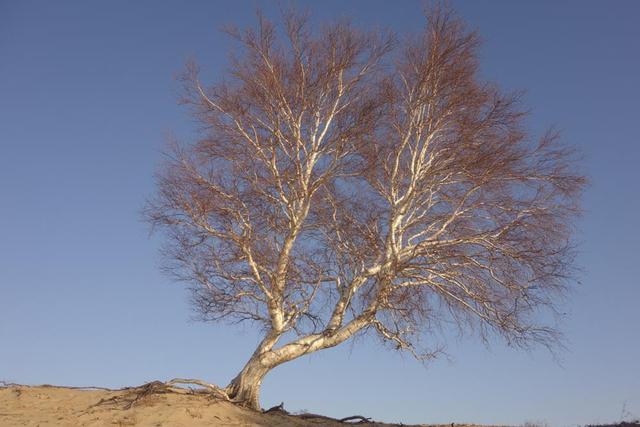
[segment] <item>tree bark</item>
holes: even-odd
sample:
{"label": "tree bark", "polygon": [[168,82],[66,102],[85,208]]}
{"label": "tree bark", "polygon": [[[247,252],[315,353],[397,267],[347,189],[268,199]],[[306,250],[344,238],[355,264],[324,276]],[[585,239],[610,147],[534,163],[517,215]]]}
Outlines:
{"label": "tree bark", "polygon": [[264,377],[273,367],[265,364],[261,354],[254,354],[237,376],[231,382],[225,389],[225,391],[230,399],[234,402],[252,409],[260,410],[259,396],[261,384]]}
{"label": "tree bark", "polygon": [[249,360],[242,369],[224,390],[230,399],[234,402],[255,410],[260,410],[259,397],[260,389],[263,377],[278,364],[268,363],[266,356],[272,351],[270,351],[280,338],[281,333],[276,330],[271,330],[260,343]]}
{"label": "tree bark", "polygon": [[370,324],[375,312],[375,305],[370,307],[362,314],[339,329],[329,333],[313,334],[300,338],[277,349],[273,349],[281,334],[271,333],[263,340],[244,367],[224,390],[232,401],[255,410],[260,410],[259,397],[261,382],[268,372],[281,364],[298,358],[306,354],[338,345],[348,339],[363,328]]}

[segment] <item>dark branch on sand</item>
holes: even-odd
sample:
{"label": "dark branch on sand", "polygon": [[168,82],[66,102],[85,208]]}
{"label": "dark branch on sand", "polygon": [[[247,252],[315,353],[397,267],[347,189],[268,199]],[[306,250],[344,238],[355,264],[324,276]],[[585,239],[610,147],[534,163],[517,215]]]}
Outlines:
{"label": "dark branch on sand", "polygon": [[284,401],[280,404],[272,407],[263,411],[264,414],[272,414],[276,413],[284,415],[295,417],[302,419],[319,419],[342,423],[351,424],[355,424],[370,423],[372,422],[371,418],[365,417],[360,415],[356,415],[343,418],[340,419],[322,415],[310,413],[296,414],[291,414],[286,410],[284,408]]}

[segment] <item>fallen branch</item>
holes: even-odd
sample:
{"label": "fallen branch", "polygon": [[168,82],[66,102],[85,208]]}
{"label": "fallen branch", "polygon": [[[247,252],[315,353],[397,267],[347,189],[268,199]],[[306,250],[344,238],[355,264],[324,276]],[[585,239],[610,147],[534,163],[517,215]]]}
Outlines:
{"label": "fallen branch", "polygon": [[336,422],[340,422],[340,420],[336,418],[331,417],[318,414],[308,413],[303,413],[305,414],[292,415],[294,416],[303,419],[323,419],[332,421]]}
{"label": "fallen branch", "polygon": [[352,424],[368,423],[372,422],[371,418],[364,417],[360,415],[354,415],[356,416],[351,416],[340,419],[339,421],[344,423],[348,423],[351,421],[358,420],[357,422]]}
{"label": "fallen branch", "polygon": [[276,406],[274,406],[268,409],[263,411],[263,413],[267,414],[268,413],[278,412],[284,414],[289,415],[289,412],[284,409],[284,402],[282,402],[282,403]]}
{"label": "fallen branch", "polygon": [[[340,419],[322,415],[310,413],[303,413],[305,414],[291,415],[303,419],[320,419],[347,424],[354,424],[354,425],[373,422],[371,418],[360,416],[362,415],[356,415],[343,418]],[[358,422],[350,422],[356,420]]]}

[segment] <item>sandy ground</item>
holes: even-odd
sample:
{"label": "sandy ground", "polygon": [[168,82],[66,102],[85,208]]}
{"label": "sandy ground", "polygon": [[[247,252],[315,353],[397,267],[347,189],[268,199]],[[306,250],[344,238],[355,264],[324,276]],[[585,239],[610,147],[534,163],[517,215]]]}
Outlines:
{"label": "sandy ground", "polygon": [[[153,393],[141,395],[139,389],[112,390],[83,390],[50,386],[33,386],[11,385],[0,388],[0,426],[175,426],[344,426],[349,424],[335,422],[325,419],[305,420],[281,414],[266,414],[249,410],[224,401],[199,394]],[[390,426],[391,424],[366,423],[357,425],[376,426]]]}
{"label": "sandy ground", "polygon": [[[0,382],[0,427],[23,426],[169,426],[175,427],[188,426],[278,426],[286,427],[303,426],[313,426],[344,427],[351,424],[341,423],[327,419],[302,419],[280,413],[268,414],[249,410],[219,399],[201,394],[150,391],[143,388],[134,388],[119,390],[89,390],[50,386],[5,385]],[[600,426],[598,427],[640,427],[640,420]],[[401,426],[401,424],[365,423],[358,426],[379,427]],[[455,427],[498,427],[461,424],[455,424]],[[450,427],[450,425],[443,426],[425,425],[403,427]]]}

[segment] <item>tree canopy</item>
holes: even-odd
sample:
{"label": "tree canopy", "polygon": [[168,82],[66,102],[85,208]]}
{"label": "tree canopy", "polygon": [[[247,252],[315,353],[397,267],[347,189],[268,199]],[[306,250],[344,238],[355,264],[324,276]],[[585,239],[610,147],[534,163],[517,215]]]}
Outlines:
{"label": "tree canopy", "polygon": [[192,286],[194,306],[203,320],[252,321],[263,327],[263,339],[245,367],[225,390],[230,398],[257,408],[260,381],[271,368],[311,352],[338,345],[358,333],[372,332],[396,349],[407,351],[419,358],[430,357],[439,349],[428,346],[429,333],[441,325],[475,329],[484,337],[497,334],[515,346],[553,345],[558,331],[539,314],[547,308],[552,314],[573,276],[573,228],[585,179],[577,172],[574,151],[560,143],[553,130],[534,140],[527,131],[519,94],[506,94],[478,77],[478,36],[445,7],[429,10],[423,32],[399,38],[389,33],[365,31],[344,20],[313,29],[305,15],[285,13],[279,26],[260,15],[257,29],[228,30],[241,47],[231,58],[228,72],[211,86],[202,83],[198,67],[191,62],[184,73],[185,99],[202,128],[200,140],[177,145],[158,174],[158,192],[145,211],[150,222],[166,231],[165,269]]}

